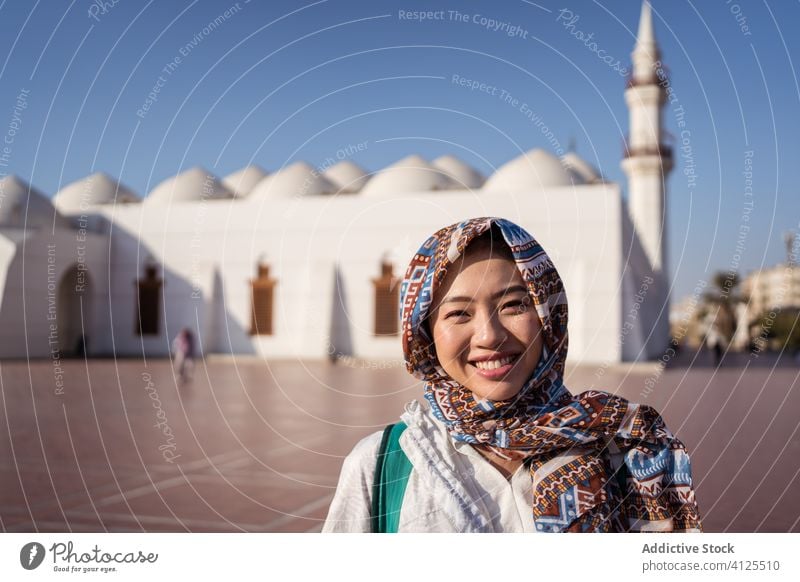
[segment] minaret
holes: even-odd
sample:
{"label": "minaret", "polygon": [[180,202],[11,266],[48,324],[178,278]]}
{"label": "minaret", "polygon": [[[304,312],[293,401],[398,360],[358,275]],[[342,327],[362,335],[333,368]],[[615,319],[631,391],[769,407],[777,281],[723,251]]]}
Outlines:
{"label": "minaret", "polygon": [[666,240],[666,199],[665,178],[673,166],[671,149],[662,143],[662,131],[661,112],[666,100],[666,75],[660,62],[660,54],[654,34],[650,2],[645,0],[642,7],[636,44],[632,54],[633,70],[624,96],[629,110],[629,134],[622,167],[628,178],[628,201],[629,213],[637,235],[648,257],[653,274],[661,274],[666,268],[665,246]]}

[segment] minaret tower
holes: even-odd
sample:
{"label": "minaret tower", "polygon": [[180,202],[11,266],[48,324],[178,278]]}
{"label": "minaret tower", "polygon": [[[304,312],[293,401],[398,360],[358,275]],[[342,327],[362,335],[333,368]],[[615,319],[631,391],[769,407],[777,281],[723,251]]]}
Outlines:
{"label": "minaret tower", "polygon": [[624,96],[629,110],[629,135],[622,167],[628,178],[628,201],[629,213],[637,235],[649,260],[653,275],[661,275],[666,267],[666,198],[665,179],[673,165],[671,149],[663,144],[661,112],[666,100],[666,77],[660,62],[660,53],[654,34],[650,1],[644,0],[642,7],[636,44],[632,54],[633,70]]}

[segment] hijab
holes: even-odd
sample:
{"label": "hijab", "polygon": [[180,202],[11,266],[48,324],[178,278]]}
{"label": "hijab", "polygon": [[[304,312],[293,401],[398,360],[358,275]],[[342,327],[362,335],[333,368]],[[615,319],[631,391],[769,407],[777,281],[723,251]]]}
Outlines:
{"label": "hijab", "polygon": [[[510,221],[497,218],[475,218],[445,227],[428,238],[411,260],[401,286],[402,343],[407,371],[424,382],[424,395],[436,420],[444,423],[451,437],[508,458],[524,459],[531,473],[533,492],[532,510],[537,532],[644,531],[700,531],[701,524],[692,484],[690,461],[684,445],[669,431],[659,414],[649,406],[635,404],[609,393],[591,390],[573,396],[562,383],[568,345],[568,305],[563,283],[554,265],[542,246],[526,231]],[[529,293],[542,326],[543,350],[538,364],[515,398],[502,401],[476,399],[470,389],[453,380],[438,362],[428,319],[436,293],[449,269],[474,240],[487,232],[503,234],[499,243],[507,245]]]}

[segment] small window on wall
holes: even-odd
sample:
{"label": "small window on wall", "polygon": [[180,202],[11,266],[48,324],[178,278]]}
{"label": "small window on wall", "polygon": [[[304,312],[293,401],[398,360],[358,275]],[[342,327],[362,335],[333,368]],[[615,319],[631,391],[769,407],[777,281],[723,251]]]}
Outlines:
{"label": "small window on wall", "polygon": [[162,280],[158,275],[158,270],[156,264],[146,264],[144,271],[144,276],[135,283],[138,289],[136,311],[135,332],[139,336],[159,334],[159,327]]}
{"label": "small window on wall", "polygon": [[394,276],[392,263],[384,259],[381,264],[381,274],[379,278],[373,279],[375,299],[375,319],[374,336],[396,336],[399,331],[399,316],[398,312],[399,302],[399,279]]}
{"label": "small window on wall", "polygon": [[250,334],[253,335],[273,335],[273,315],[274,289],[277,282],[269,276],[269,266],[259,262],[257,273],[257,277],[251,281],[251,306],[252,304]]}

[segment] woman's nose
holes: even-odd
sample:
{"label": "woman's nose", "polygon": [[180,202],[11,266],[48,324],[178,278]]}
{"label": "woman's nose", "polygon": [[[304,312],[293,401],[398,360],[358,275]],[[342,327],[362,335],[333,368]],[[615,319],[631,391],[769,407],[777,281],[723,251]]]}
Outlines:
{"label": "woman's nose", "polygon": [[498,313],[492,312],[478,318],[477,325],[478,327],[475,334],[475,339],[477,347],[490,348],[496,348],[502,345],[508,339],[508,333],[499,318]]}

